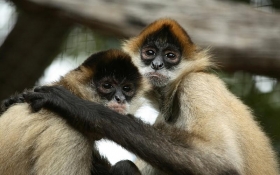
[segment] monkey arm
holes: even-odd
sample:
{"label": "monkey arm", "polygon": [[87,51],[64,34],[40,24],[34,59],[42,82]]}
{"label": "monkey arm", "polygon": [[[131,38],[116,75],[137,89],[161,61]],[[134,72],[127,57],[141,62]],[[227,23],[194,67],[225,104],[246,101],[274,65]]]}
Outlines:
{"label": "monkey arm", "polygon": [[16,94],[12,96],[10,96],[10,97],[6,99],[1,102],[1,107],[0,114],[4,112],[14,104],[19,103],[24,103],[25,101],[22,94]]}
{"label": "monkey arm", "polygon": [[202,174],[202,172],[211,172],[207,174],[238,174],[230,163],[227,163],[225,159],[220,155],[213,152],[209,152],[198,149],[192,145],[188,144],[187,140],[195,136],[185,131],[174,128],[167,128],[164,126],[160,126],[154,127],[145,123],[138,119],[130,116],[122,115],[99,104],[83,100],[73,95],[68,91],[61,87],[48,87],[35,88],[34,92],[25,93],[24,97],[30,104],[33,110],[37,111],[44,107],[58,113],[72,125],[83,133],[98,132],[105,136],[107,138],[121,145],[155,167],[170,174],[177,174],[181,175],[186,174]]}

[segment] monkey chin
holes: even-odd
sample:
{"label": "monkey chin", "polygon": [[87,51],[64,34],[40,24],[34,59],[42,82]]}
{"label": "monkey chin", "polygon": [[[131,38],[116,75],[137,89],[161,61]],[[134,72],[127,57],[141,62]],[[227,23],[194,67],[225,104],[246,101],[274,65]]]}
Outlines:
{"label": "monkey chin", "polygon": [[127,114],[127,109],[125,104],[120,104],[116,102],[112,102],[114,103],[110,103],[106,106],[113,110],[119,113],[124,115]]}
{"label": "monkey chin", "polygon": [[148,72],[150,73],[146,73],[145,76],[146,77],[147,77],[152,85],[156,87],[162,87],[167,85],[170,79],[170,78],[161,74],[157,72]]}

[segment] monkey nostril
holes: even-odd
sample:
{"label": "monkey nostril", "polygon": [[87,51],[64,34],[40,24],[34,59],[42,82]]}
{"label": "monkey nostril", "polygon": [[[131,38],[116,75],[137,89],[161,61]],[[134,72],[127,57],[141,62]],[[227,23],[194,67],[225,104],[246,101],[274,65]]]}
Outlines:
{"label": "monkey nostril", "polygon": [[115,96],[115,98],[116,102],[121,104],[125,102],[125,97],[119,96]]}
{"label": "monkey nostril", "polygon": [[118,103],[121,102],[120,98],[117,96],[115,96],[115,99]]}
{"label": "monkey nostril", "polygon": [[155,70],[159,70],[163,68],[164,68],[164,64],[162,63],[158,63],[160,64],[154,63],[152,61],[151,68]]}
{"label": "monkey nostril", "polygon": [[152,62],[151,68],[154,69],[156,69],[156,65]]}

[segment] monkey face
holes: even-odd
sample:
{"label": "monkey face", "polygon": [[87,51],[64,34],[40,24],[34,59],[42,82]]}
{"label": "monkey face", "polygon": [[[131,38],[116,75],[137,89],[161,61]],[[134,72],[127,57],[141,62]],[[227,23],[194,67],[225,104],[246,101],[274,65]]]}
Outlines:
{"label": "monkey face", "polygon": [[123,50],[124,50],[131,55],[135,64],[139,69],[140,73],[149,79],[152,85],[158,87],[163,87],[177,79],[181,72],[185,72],[185,67],[187,66],[188,71],[192,69],[192,61],[194,60],[193,56],[196,51],[196,47],[193,43],[185,30],[175,21],[171,19],[165,18],[167,19],[161,19],[154,22],[147,26],[139,35],[128,40],[124,42],[123,46]]}
{"label": "monkey face", "polygon": [[135,96],[139,93],[139,89],[143,86],[142,81],[142,77],[137,68],[132,62],[131,57],[127,54],[123,52],[116,50],[109,50],[94,54],[87,59],[81,66],[86,69],[88,73],[87,79],[85,80],[86,84],[90,84],[90,88],[94,91],[94,95],[90,95],[95,99],[91,101],[97,101],[102,104],[122,114],[126,114],[129,109],[129,105],[132,101]]}
{"label": "monkey face", "polygon": [[103,78],[95,81],[95,85],[98,93],[100,96],[102,100],[104,105],[117,112],[122,114],[126,114],[128,110],[129,104],[131,101],[136,92],[136,89],[134,84],[124,78],[121,80],[117,79],[113,77],[105,77]]}
{"label": "monkey face", "polygon": [[181,61],[181,49],[179,45],[175,40],[168,28],[165,28],[160,31],[149,36],[147,38],[141,48],[140,55],[141,61],[145,66],[140,70],[143,75],[148,78],[153,85],[159,87],[167,85],[171,78],[172,80],[174,70]]}
{"label": "monkey face", "polygon": [[158,44],[156,40],[154,43],[144,45],[141,50],[141,59],[145,66],[141,71],[145,77],[147,77],[153,85],[158,87],[165,86],[169,81],[172,77],[172,73],[174,69],[175,66],[178,65],[181,60],[181,53],[177,47],[169,43],[166,43],[163,45]]}

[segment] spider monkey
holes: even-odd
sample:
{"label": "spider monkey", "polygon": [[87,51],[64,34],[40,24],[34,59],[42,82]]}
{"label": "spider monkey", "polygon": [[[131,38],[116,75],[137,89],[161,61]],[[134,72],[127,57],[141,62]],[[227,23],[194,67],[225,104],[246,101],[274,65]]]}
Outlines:
{"label": "spider monkey", "polygon": [[148,79],[152,89],[145,95],[159,112],[156,122],[152,126],[128,115],[123,115],[98,104],[80,99],[61,87],[42,87],[23,96],[29,102],[32,108],[37,111],[43,107],[56,112],[62,117],[77,128],[81,128],[81,133],[92,133],[99,132],[105,137],[119,144],[128,150],[136,154],[140,159],[136,164],[144,175],[171,175],[175,174],[180,175],[193,174],[206,175],[258,175],[262,174],[271,175],[279,174],[279,167],[269,139],[255,120],[249,108],[245,105],[227,89],[224,83],[216,76],[207,70],[215,64],[210,62],[210,57],[206,50],[201,49],[193,43],[186,31],[175,21],[171,19],[160,19],[150,24],[137,36],[128,40],[124,44],[123,49],[131,55],[135,64],[139,69],[141,74]]}
{"label": "spider monkey", "polygon": [[[30,174],[45,175],[63,174],[68,175],[87,175],[91,174],[100,175],[142,175],[134,163],[128,160],[121,161],[111,166],[107,159],[99,154],[94,141],[102,138],[102,133],[98,132],[84,133],[83,134],[77,131],[54,113],[48,110],[43,110],[37,113],[33,113],[27,103],[23,103],[24,101],[21,93],[9,99],[4,102],[2,108],[4,112],[0,118],[0,175],[9,175],[13,174],[22,175]],[[143,93],[144,80],[141,76],[136,66],[133,64],[129,55],[119,50],[108,50],[91,55],[88,59],[77,68],[68,73],[58,81],[51,84],[50,86],[60,86],[68,89],[71,93],[79,98],[98,103],[111,109],[121,114],[127,114],[129,111],[129,106],[137,101],[137,97]]]}

